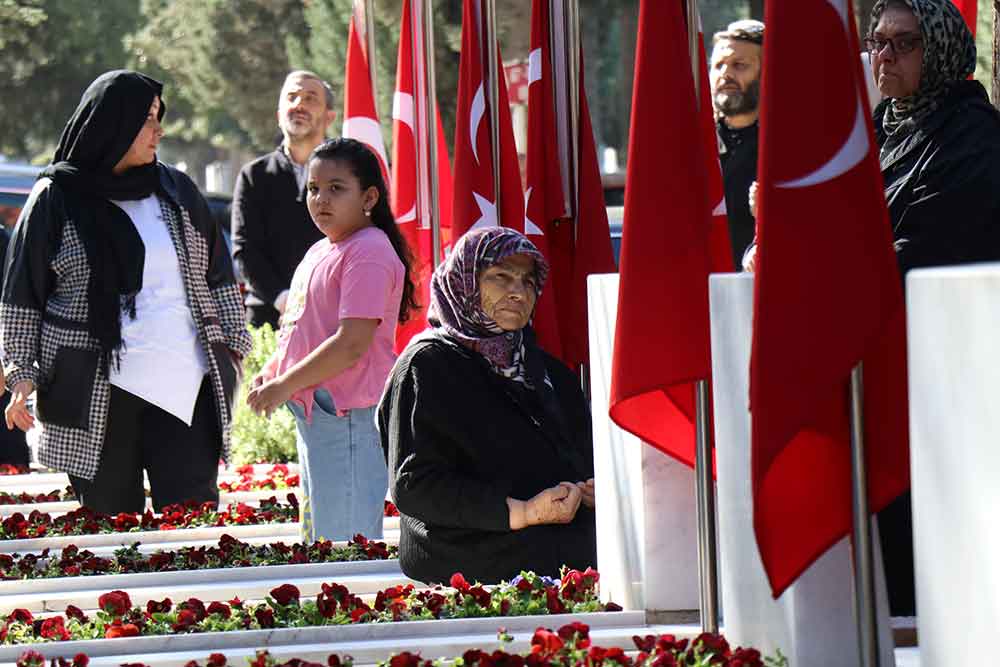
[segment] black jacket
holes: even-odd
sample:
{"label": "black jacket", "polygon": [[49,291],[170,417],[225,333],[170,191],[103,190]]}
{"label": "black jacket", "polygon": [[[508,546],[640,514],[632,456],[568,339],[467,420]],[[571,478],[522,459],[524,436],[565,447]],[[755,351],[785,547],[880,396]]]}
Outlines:
{"label": "black jacket", "polygon": [[[990,105],[985,89],[977,81],[963,81],[956,85],[937,110],[909,136],[880,159],[887,200],[900,269],[904,273],[912,268],[1000,260],[1000,114]],[[882,123],[886,100],[875,109],[874,118],[877,141],[883,147],[886,137]]]}
{"label": "black jacket", "polygon": [[743,255],[754,239],[756,223],[749,206],[749,188],[756,179],[758,155],[758,123],[736,130],[729,130],[721,119],[717,124],[717,132],[724,150],[719,151],[722,170],[729,231],[735,270],[740,270]]}
{"label": "black jacket", "polygon": [[579,386],[579,379],[556,359],[534,346],[529,346],[529,364],[544,364],[554,388],[548,410],[513,383],[495,374],[482,356],[436,336],[412,342],[403,352],[390,375],[378,411],[379,432],[387,460],[392,496],[401,513],[400,564],[405,575],[424,582],[447,582],[453,573],[462,572],[467,579],[491,583],[514,578],[522,569],[557,577],[562,564],[581,569],[596,565],[595,512],[582,506],[571,524],[534,526],[511,532],[506,497],[525,500],[562,481],[583,481],[593,476],[592,437],[589,410]]}
{"label": "black jacket", "polygon": [[[20,215],[6,254],[0,317],[0,332],[9,386],[28,379],[37,387],[37,413],[44,426],[39,439],[39,461],[74,476],[92,479],[98,467],[107,424],[110,389],[108,378],[98,369],[99,344],[88,331],[90,264],[74,220],[72,201],[56,183],[46,177],[36,183]],[[187,176],[166,164],[159,164],[161,210],[175,248],[189,306],[208,365],[223,444],[223,455],[227,457],[233,406],[242,371],[229,352],[247,355],[252,345],[226,245],[199,190]]]}
{"label": "black jacket", "polygon": [[289,288],[294,271],[308,249],[323,236],[311,219],[306,206],[304,195],[298,188],[292,163],[280,148],[245,165],[237,178],[232,203],[232,249],[235,262],[248,283],[247,306],[272,305],[280,293]]}

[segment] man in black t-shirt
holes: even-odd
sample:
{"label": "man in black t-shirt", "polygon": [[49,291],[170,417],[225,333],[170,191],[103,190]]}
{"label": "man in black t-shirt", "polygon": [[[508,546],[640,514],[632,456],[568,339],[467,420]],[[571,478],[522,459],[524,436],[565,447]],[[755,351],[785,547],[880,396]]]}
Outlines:
{"label": "man in black t-shirt", "polygon": [[758,147],[758,108],[764,32],[764,23],[752,20],[742,20],[730,24],[727,29],[715,34],[710,69],[713,103],[716,110],[720,157],[722,168],[729,228],[735,266],[740,268],[743,254],[753,241],[755,224],[748,200],[749,188],[756,178]]}

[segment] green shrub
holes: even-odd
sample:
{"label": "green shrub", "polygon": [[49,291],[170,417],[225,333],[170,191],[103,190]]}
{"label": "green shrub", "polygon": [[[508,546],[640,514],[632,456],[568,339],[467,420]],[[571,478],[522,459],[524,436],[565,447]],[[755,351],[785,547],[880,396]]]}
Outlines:
{"label": "green shrub", "polygon": [[256,415],[247,407],[246,398],[252,381],[273,354],[277,344],[277,335],[268,323],[259,328],[249,327],[253,340],[253,350],[244,360],[244,380],[239,392],[232,430],[231,462],[237,465],[259,462],[297,462],[295,421],[291,413],[285,406],[275,410],[270,419]]}

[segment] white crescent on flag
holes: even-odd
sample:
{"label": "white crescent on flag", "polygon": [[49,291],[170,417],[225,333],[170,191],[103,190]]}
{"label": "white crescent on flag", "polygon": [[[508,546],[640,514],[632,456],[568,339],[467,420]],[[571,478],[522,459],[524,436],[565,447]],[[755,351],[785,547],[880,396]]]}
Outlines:
{"label": "white crescent on flag", "polygon": [[[414,135],[416,134],[414,128],[414,104],[412,94],[397,91],[394,95],[393,100],[392,118],[406,125]],[[397,223],[404,223],[411,222],[416,220],[416,202],[414,202],[410,209],[397,219]]]}
{"label": "white crescent on flag", "polygon": [[536,225],[528,216],[528,208],[533,187],[529,187],[526,192],[524,197],[525,203],[524,230],[526,235],[531,235],[544,236],[543,230]]}
{"label": "white crescent on flag", "polygon": [[[790,188],[799,188],[814,185],[832,180],[848,172],[860,163],[869,152],[869,142],[865,122],[865,113],[861,98],[855,84],[855,91],[857,98],[857,111],[853,128],[840,149],[828,162],[813,172],[799,178],[775,184],[777,187]],[[845,34],[849,30],[846,0],[825,0],[839,13]]]}
{"label": "white crescent on flag", "polygon": [[360,116],[345,119],[341,136],[353,138],[366,144],[379,156],[385,166],[389,165],[383,142],[379,123],[372,118]]}
{"label": "white crescent on flag", "polygon": [[472,103],[470,111],[470,140],[472,151],[477,163],[479,163],[476,136],[477,138],[478,129],[485,112],[485,101],[483,84],[481,82],[477,90]]}

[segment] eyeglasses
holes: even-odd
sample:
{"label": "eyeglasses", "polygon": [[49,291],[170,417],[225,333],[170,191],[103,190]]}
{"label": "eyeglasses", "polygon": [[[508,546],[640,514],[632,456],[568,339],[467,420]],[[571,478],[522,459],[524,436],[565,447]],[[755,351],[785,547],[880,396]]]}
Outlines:
{"label": "eyeglasses", "polygon": [[882,37],[875,36],[869,37],[864,40],[865,47],[873,57],[881,53],[887,45],[895,55],[906,55],[922,45],[922,37],[918,35],[901,35],[894,38]]}

